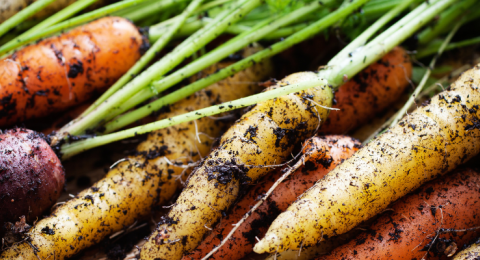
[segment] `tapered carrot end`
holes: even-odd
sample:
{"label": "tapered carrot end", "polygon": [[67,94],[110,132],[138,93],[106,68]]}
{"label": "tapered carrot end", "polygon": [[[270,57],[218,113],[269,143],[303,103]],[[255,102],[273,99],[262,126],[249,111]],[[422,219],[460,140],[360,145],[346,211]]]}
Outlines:
{"label": "tapered carrot end", "polygon": [[278,247],[274,245],[282,245],[283,243],[282,239],[275,234],[269,234],[266,236],[257,243],[255,245],[253,251],[259,254],[270,252],[276,252],[275,248],[277,248]]}

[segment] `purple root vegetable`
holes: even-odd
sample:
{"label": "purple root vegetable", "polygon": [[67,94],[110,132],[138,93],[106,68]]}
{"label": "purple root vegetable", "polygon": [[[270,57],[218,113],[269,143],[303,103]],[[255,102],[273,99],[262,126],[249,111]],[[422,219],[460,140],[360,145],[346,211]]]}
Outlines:
{"label": "purple root vegetable", "polygon": [[5,222],[15,222],[19,220],[21,216],[25,216],[28,221],[32,221],[43,212],[54,204],[60,195],[65,183],[65,173],[60,161],[55,153],[49,145],[42,134],[29,130],[21,128],[17,128],[6,131],[0,135],[0,235]]}

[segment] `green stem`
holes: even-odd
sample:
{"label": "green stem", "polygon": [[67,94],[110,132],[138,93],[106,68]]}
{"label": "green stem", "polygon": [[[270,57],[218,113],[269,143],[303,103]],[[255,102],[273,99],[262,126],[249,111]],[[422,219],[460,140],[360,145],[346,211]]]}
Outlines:
{"label": "green stem", "polygon": [[451,29],[453,24],[455,24],[455,20],[457,20],[468,12],[469,7],[471,7],[475,2],[476,4],[476,0],[468,0],[460,3],[447,10],[440,15],[440,19],[438,21],[435,25],[428,28],[421,32],[418,36],[418,42],[421,46],[430,42],[439,35]]}
{"label": "green stem", "polygon": [[[442,44],[442,42],[434,41],[432,43],[425,47],[417,51],[417,54],[414,56],[418,59],[435,54],[439,48]],[[463,47],[480,43],[480,37],[477,37],[473,38],[461,41],[460,42],[450,43],[445,47],[445,51]]]}
{"label": "green stem", "polygon": [[[127,86],[129,86],[132,88],[141,88],[149,84],[155,77],[159,77],[162,69],[164,74],[168,70],[164,70],[169,66],[175,67],[177,64],[168,64],[167,62],[173,63],[174,62],[178,62],[178,59],[182,59],[183,57],[179,55],[190,56],[187,52],[186,54],[181,53],[179,54],[180,50],[195,40],[199,41],[198,40],[200,36],[205,35],[208,31],[212,29],[214,25],[224,19],[231,13],[232,7],[229,7],[220,14],[219,14],[215,20],[215,23],[209,25],[202,28],[185,40],[164,58],[150,67],[140,75],[132,82],[129,82]],[[88,108],[88,111],[83,113],[82,115],[66,125],[58,133],[58,134],[70,131],[80,124],[89,124],[80,122],[85,121],[88,116],[87,115],[94,110]],[[174,22],[178,20],[179,17],[175,17],[169,20]],[[101,103],[97,103],[95,109],[102,104]],[[109,108],[104,105],[104,109],[111,109]],[[156,37],[155,41],[159,39]],[[164,24],[165,22],[159,23]]]}
{"label": "green stem", "polygon": [[[324,12],[329,10],[325,8],[320,12],[313,15],[298,17],[298,24],[282,28],[279,29],[263,37],[264,40],[273,40],[288,36],[303,29],[319,18],[316,18],[325,16]],[[226,33],[236,35],[245,32],[267,19],[271,16],[257,17],[258,15],[252,18],[250,14],[240,22],[236,24],[232,24],[225,32]],[[175,35],[175,38],[187,37],[212,20],[210,17],[202,17],[200,20],[191,16]],[[164,32],[174,21],[176,17],[171,18],[171,19],[150,27],[149,32],[149,40],[154,41],[160,37]],[[199,13],[214,4],[224,4],[232,0],[219,0],[204,5],[195,13]],[[336,1],[331,0],[322,2],[324,7],[328,7],[335,6]]]}
{"label": "green stem", "polygon": [[415,98],[419,95],[426,83],[429,78],[438,58],[445,50],[448,44],[451,40],[462,24],[463,19],[457,23],[445,39],[442,44],[438,50],[437,54],[431,61],[421,81],[407,101],[404,105],[396,114],[390,125],[390,126],[395,126],[398,122],[413,104],[415,100]]}
{"label": "green stem", "polygon": [[203,0],[193,0],[189,5],[179,17],[172,26],[168,28],[164,35],[157,41],[151,47],[131,69],[126,73],[86,110],[81,116],[85,116],[119,89],[127,83],[136,75],[154,58],[156,54],[162,50],[171,39],[172,37],[184,23],[187,18],[196,10]]}
{"label": "green stem", "polygon": [[304,23],[299,24],[291,26],[284,27],[262,37],[262,40],[274,40],[289,36],[302,30],[308,27],[311,23],[304,22]]}
{"label": "green stem", "polygon": [[38,0],[17,13],[4,22],[0,24],[0,36],[4,35],[7,32],[13,28],[18,24],[19,24],[27,19],[42,9],[50,4],[56,0]]}
{"label": "green stem", "polygon": [[[383,41],[399,30],[407,24],[411,22],[411,20],[422,15],[423,12],[429,8],[428,4],[422,4],[409,13],[401,19],[378,36],[369,43],[370,44],[379,43]],[[438,0],[432,0],[429,4],[432,5],[438,2]]]}
{"label": "green stem", "polygon": [[[11,42],[0,47],[0,55],[3,55],[8,52],[13,50],[18,47],[37,40],[41,39],[41,38],[67,29],[84,23],[106,15],[118,10],[140,3],[147,0],[126,0],[121,2],[110,5],[85,14],[81,15],[58,24],[31,34],[29,36],[20,38],[15,41]],[[165,1],[175,2],[175,0],[167,0]]]}
{"label": "green stem", "polygon": [[142,3],[142,5],[136,8],[132,11],[124,10],[126,11],[114,13],[113,15],[117,15],[136,22],[146,18],[147,17],[155,16],[156,15],[167,8],[174,6],[174,4],[178,4],[183,2],[187,2],[190,0],[176,0],[172,1],[151,1],[146,3]]}
{"label": "green stem", "polygon": [[[230,109],[248,106],[265,100],[274,98],[303,90],[315,86],[330,85],[336,89],[344,80],[338,80],[339,76],[335,74],[327,73],[323,70],[319,74],[317,79],[299,84],[276,89],[232,102],[195,111],[175,117],[131,129],[62,146],[62,150],[65,154],[64,158],[67,158],[77,153],[94,147],[140,134],[149,132],[177,124],[224,112]],[[437,14],[452,4],[456,0],[441,0],[436,3],[432,4],[420,15],[392,34],[381,42],[377,42],[373,44],[368,44],[365,48],[366,56],[355,55],[350,59],[344,68],[338,69],[339,66],[328,70],[337,70],[343,74],[339,77],[343,79],[343,75],[351,76],[378,59],[385,53],[390,50],[412,34],[431,19]]]}
{"label": "green stem", "polygon": [[381,28],[387,23],[397,16],[401,12],[417,0],[407,0],[403,1],[384,15],[379,19],[360,35],[356,38],[349,44],[345,47],[335,56],[330,60],[329,64],[336,64],[339,60],[343,60],[354,53],[356,49],[366,44],[369,39]]}
{"label": "green stem", "polygon": [[89,149],[127,138],[146,133],[171,126],[190,121],[245,107],[277,97],[304,90],[309,88],[328,85],[326,81],[318,77],[317,79],[302,83],[294,84],[272,90],[233,101],[228,102],[198,110],[152,123],[111,134],[95,137],[69,144],[66,144],[61,147],[62,155],[62,159],[67,159],[74,155]]}
{"label": "green stem", "polygon": [[[313,22],[305,22],[298,24],[281,28],[273,32],[262,37],[262,40],[275,40],[283,37],[287,37],[307,27],[307,26]],[[174,38],[179,38],[186,37],[190,35],[199,28],[209,22],[205,19],[195,21],[185,25],[175,34]],[[243,33],[252,29],[251,27],[246,26],[242,24],[234,24],[227,28],[226,32],[224,33],[236,35]]]}
{"label": "green stem", "polygon": [[82,133],[89,128],[95,127],[96,125],[114,111],[118,106],[126,101],[154,80],[159,78],[172,69],[185,59],[219,35],[231,24],[236,22],[245,16],[249,12],[261,4],[262,0],[242,0],[238,5],[232,6],[221,15],[216,18],[218,21],[210,23],[204,31],[200,30],[174,49],[173,51],[151,66],[141,74],[115,93],[113,95],[85,117],[81,118],[61,129],[57,134],[57,140],[62,139],[69,133],[72,135],[77,135]]}
{"label": "green stem", "polygon": [[[180,29],[175,35],[175,38],[187,37],[201,28],[212,21],[214,19],[207,17],[203,17],[200,19],[194,19],[196,20],[191,19],[183,26]],[[149,32],[149,37],[150,41],[154,41],[163,35],[165,32],[171,25],[170,23],[166,23],[159,26],[158,25],[150,27]],[[231,34],[237,34],[242,33],[250,29],[249,27],[243,26],[239,24],[232,24],[224,31]]]}
{"label": "green stem", "polygon": [[[297,18],[315,11],[323,6],[317,2],[314,2],[285,15],[271,24],[269,20],[265,21],[267,24],[258,29],[254,30],[250,33],[235,38],[224,44],[219,47],[168,76],[152,83],[150,88],[144,88],[134,96],[119,106],[115,112],[109,114],[104,117],[108,120],[130,109],[148,99],[189,77],[203,69],[221,60],[231,54],[242,49],[249,44],[260,39],[265,35],[274,31],[281,27],[294,22]],[[274,19],[275,17],[270,18]]]}
{"label": "green stem", "polygon": [[199,9],[194,12],[194,14],[198,14],[212,8],[228,3],[232,2],[232,0],[215,0],[204,4]]}
{"label": "green stem", "polygon": [[467,16],[465,22],[465,24],[480,17],[480,3],[477,3],[472,7]]}
{"label": "green stem", "polygon": [[35,33],[64,20],[70,17],[89,6],[99,0],[80,0],[68,6],[62,10],[47,18],[19,36],[18,36],[5,44],[8,45],[13,44],[21,39],[28,37]]}
{"label": "green stem", "polygon": [[[444,90],[443,85],[446,84],[450,84],[459,76],[465,71],[471,68],[471,64],[466,64],[451,71],[445,76],[439,79],[434,81],[430,86],[423,90],[421,92],[417,97],[420,99],[432,97],[432,96],[437,93],[433,93],[435,92]],[[477,65],[480,61],[480,58],[476,58],[473,63]],[[435,69],[431,72],[434,73]]]}
{"label": "green stem", "polygon": [[[156,1],[152,3],[147,3],[136,9],[132,11],[128,12],[119,12],[118,15],[136,22],[153,15],[164,9],[163,5],[165,4],[161,1]],[[198,14],[211,8],[227,3],[234,1],[232,0],[215,0],[204,4],[199,8],[193,12],[193,15]],[[177,0],[177,2],[188,1],[190,0]],[[112,15],[117,15],[116,13]],[[168,19],[171,20],[173,19]]]}
{"label": "green stem", "polygon": [[378,1],[372,0],[363,7],[363,13],[368,20],[372,20],[382,16],[387,12],[393,8],[394,8],[404,1],[402,0],[394,0]]}
{"label": "green stem", "polygon": [[264,60],[289,48],[294,45],[299,43],[326,29],[340,19],[345,17],[365,3],[367,0],[356,1],[349,6],[335,11],[304,29],[281,41],[263,50],[245,58],[221,70],[167,95],[159,99],[140,108],[119,117],[105,125],[106,133],[119,129],[156,111],[167,105],[172,104],[191,95],[196,92],[236,73]]}
{"label": "green stem", "polygon": [[[201,28],[213,20],[218,21],[217,17],[211,18],[213,17],[202,17],[200,20],[196,17],[190,17],[186,22],[179,30],[175,37],[180,37],[191,36],[193,32],[197,32]],[[152,26],[150,26],[149,31],[149,40],[153,42],[160,38],[164,33],[178,18],[177,16],[171,18],[167,20]],[[212,4],[216,4],[219,5],[232,2],[232,0],[223,0],[219,1],[214,1],[210,3],[204,5],[197,10],[195,14],[208,10],[207,7],[212,7]],[[227,30],[231,28],[236,26],[236,24],[231,24]]]}
{"label": "green stem", "polygon": [[41,18],[37,18],[35,19],[30,19],[25,21],[21,23],[16,25],[11,31],[10,29],[10,33],[17,33],[17,35],[25,31],[42,22]]}
{"label": "green stem", "polygon": [[[370,142],[374,137],[386,130],[389,126],[393,126],[396,124],[412,105],[414,100],[418,95],[419,93],[425,95],[424,91],[420,91],[423,89],[429,78],[436,61],[436,60],[446,48],[445,44],[446,45],[451,39],[450,35],[453,36],[457,29],[454,28],[444,41],[443,40],[442,46],[436,49],[437,56],[433,58],[430,64],[415,90],[415,92],[409,99],[404,106],[391,117],[374,132],[368,137],[363,141],[363,144]],[[455,75],[455,73],[459,74],[465,70],[465,68],[461,68],[461,69],[454,72],[451,74]],[[430,87],[437,87],[437,84],[434,84]],[[430,91],[433,89],[428,89],[425,91]],[[459,24],[456,25],[459,27]]]}
{"label": "green stem", "polygon": [[[414,12],[418,9],[422,10],[421,14],[409,19],[407,23],[402,19],[390,28],[396,28],[396,30],[387,30],[378,36],[364,47],[362,51],[354,53],[351,58],[346,59],[342,62],[334,64],[329,64],[331,68],[319,72],[320,76],[327,78],[334,89],[338,88],[344,81],[344,80],[352,77],[367,66],[379,59],[396,46],[403,41],[445,9],[456,1],[454,0],[439,0],[437,1],[430,1],[430,3],[424,3],[415,9]],[[399,24],[402,26],[397,26]]]}
{"label": "green stem", "polygon": [[[205,68],[214,63],[212,58],[222,59],[217,55],[222,55],[221,51],[226,50],[228,55],[235,52],[236,50],[231,48],[230,45],[238,42],[238,41],[246,39],[248,36],[257,32],[256,31],[274,20],[273,16],[252,29],[233,38],[226,42],[209,53],[204,55],[199,59],[195,59],[185,67],[160,80],[164,82],[163,88],[166,89],[199,71],[203,68]],[[105,116],[106,121],[108,121],[131,108],[153,96],[157,95],[162,91],[159,91],[152,86],[153,82],[148,88],[144,88],[132,97],[127,100],[118,107],[116,111]],[[194,69],[200,67],[199,69]]]}

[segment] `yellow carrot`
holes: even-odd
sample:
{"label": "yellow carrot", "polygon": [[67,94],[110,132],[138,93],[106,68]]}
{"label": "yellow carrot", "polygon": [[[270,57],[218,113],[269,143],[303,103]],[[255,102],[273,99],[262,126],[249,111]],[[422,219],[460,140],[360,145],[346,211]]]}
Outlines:
{"label": "yellow carrot", "polygon": [[303,195],[273,222],[266,235],[254,248],[256,253],[283,251],[287,249],[298,249],[302,243],[306,246],[314,244],[325,236],[329,237],[347,232],[360,223],[381,212],[392,202],[417,188],[424,183],[443,174],[472,157],[480,151],[480,110],[478,106],[480,102],[480,67],[478,66],[464,73],[448,90],[433,97],[429,104],[404,117],[397,125],[372,141],[353,156],[331,172]]}
{"label": "yellow carrot", "polygon": [[[35,224],[28,234],[28,239],[9,248],[1,254],[1,259],[64,259],[73,255],[81,250],[98,242],[108,235],[123,229],[149,213],[154,205],[163,203],[173,195],[179,186],[182,174],[186,176],[186,167],[208,153],[211,148],[212,138],[220,134],[223,128],[220,121],[207,117],[199,120],[152,132],[137,148],[138,154],[127,158],[111,169],[107,176],[79,194],[73,199],[58,207],[51,215]],[[256,65],[225,80],[215,84],[170,107],[171,112],[163,114],[159,118],[166,118],[213,104],[252,94],[258,89],[257,82],[263,79],[272,70],[269,60]],[[222,63],[209,68],[205,73],[212,73],[230,64]],[[259,49],[255,47],[246,49],[244,54],[248,55]]]}

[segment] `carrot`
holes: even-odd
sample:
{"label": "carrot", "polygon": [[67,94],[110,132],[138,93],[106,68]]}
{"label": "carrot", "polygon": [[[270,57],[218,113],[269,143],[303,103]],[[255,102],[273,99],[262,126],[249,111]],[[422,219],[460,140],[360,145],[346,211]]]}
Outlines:
{"label": "carrot", "polygon": [[[433,15],[449,6],[453,0],[439,1],[433,5],[422,4],[388,29],[367,44],[361,54],[345,58],[343,50],[336,58],[331,60],[325,69],[317,73],[307,72],[292,74],[284,79],[264,93],[230,103],[230,107],[242,107],[256,102],[256,105],[223,135],[220,144],[189,177],[187,185],[174,204],[164,222],[159,225],[143,246],[140,253],[141,259],[180,259],[184,253],[192,250],[201,242],[202,238],[237,198],[243,186],[260,178],[267,174],[272,166],[286,161],[293,151],[294,145],[313,134],[328,115],[333,99],[332,89],[338,88],[344,79],[353,76],[371,63],[381,58],[383,53],[380,49],[388,51],[392,49],[426,22],[433,18]],[[402,3],[384,16],[344,49],[346,55],[365,43],[374,33],[406,6]],[[171,119],[174,123],[201,117],[222,111],[223,106],[215,106],[204,110],[196,111]],[[319,25],[348,8],[358,8],[362,1],[353,1],[346,7],[338,9],[325,18],[318,21]],[[143,127],[146,129],[168,125],[168,121],[163,121]],[[295,37],[308,31],[300,31]]]}
{"label": "carrot", "polygon": [[[312,101],[329,107],[333,95],[331,89],[327,86],[320,86],[315,88],[264,102],[258,104],[245,114],[223,136],[220,142],[220,146],[211,152],[189,178],[185,187],[165,220],[149,238],[141,251],[141,259],[180,259],[184,253],[193,250],[200,242],[203,236],[236,199],[240,191],[240,185],[256,181],[272,169],[267,166],[287,160],[293,149],[293,144],[298,143],[315,129],[328,115],[328,110],[318,111]],[[318,77],[312,72],[305,72],[290,75],[270,89],[307,79],[314,79]]]}
{"label": "carrot", "polygon": [[[89,189],[82,191],[73,199],[58,207],[51,216],[37,222],[28,235],[29,243],[25,242],[17,244],[0,254],[0,259],[37,259],[36,255],[42,259],[64,259],[73,255],[81,250],[98,242],[111,233],[120,231],[151,211],[152,206],[165,203],[176,192],[183,174],[186,176],[193,163],[209,152],[213,141],[211,138],[219,135],[224,127],[223,123],[212,118],[205,117],[195,122],[184,123],[174,127],[159,130],[151,133],[146,140],[137,146],[137,155],[130,156],[124,161],[112,166],[106,177],[96,183]],[[172,116],[220,102],[251,94],[258,89],[255,82],[263,79],[271,70],[271,64],[266,61],[249,68],[211,86],[165,109],[170,112],[162,114],[159,118],[168,118]],[[210,67],[206,72],[211,73],[228,65],[227,62]],[[258,46],[245,49],[244,54],[248,55],[257,50]]]}
{"label": "carrot", "polygon": [[447,172],[480,152],[480,118],[480,111],[477,105],[480,101],[480,65],[464,73],[448,90],[433,97],[428,105],[421,107],[404,117],[399,123],[371,142],[313,186],[273,222],[264,238],[254,248],[256,253],[283,251],[287,249],[298,249],[301,244],[311,245],[320,240],[322,236],[332,236],[346,232],[365,220],[381,212],[392,202],[417,188],[424,183]]}
{"label": "carrot", "polygon": [[477,240],[471,245],[467,248],[461,251],[457,254],[455,256],[453,259],[454,260],[475,260],[479,258],[480,256],[480,240]]}
{"label": "carrot", "polygon": [[322,125],[319,132],[327,134],[344,134],[358,127],[367,122],[377,114],[390,106],[393,102],[399,98],[409,84],[409,80],[412,73],[412,65],[409,56],[404,49],[400,47],[396,47],[377,62],[371,65],[346,83],[335,93],[335,98],[336,102],[332,107],[340,110],[333,110],[327,119]]}
{"label": "carrot", "polygon": [[457,248],[461,248],[472,239],[478,236],[478,230],[468,230],[480,227],[480,203],[478,199],[480,195],[480,173],[470,169],[463,169],[449,175],[426,184],[414,193],[404,197],[391,206],[389,211],[380,216],[367,231],[358,236],[348,243],[337,248],[328,255],[317,258],[318,260],[339,259],[424,259],[429,256],[435,259],[453,255]]}
{"label": "carrot", "polygon": [[57,112],[85,101],[93,95],[104,90],[131,67],[140,56],[146,41],[135,26],[126,19],[117,17],[106,17],[90,23],[57,37],[48,38],[30,46],[25,47],[12,55],[0,61],[0,83],[2,87],[0,91],[0,125],[4,126],[26,120],[31,118],[45,116],[52,112]]}
{"label": "carrot", "polygon": [[[240,259],[252,251],[256,236],[260,237],[263,235],[273,219],[281,212],[285,210],[297,197],[314,184],[317,180],[322,178],[325,174],[353,154],[359,148],[360,144],[357,140],[344,136],[328,136],[324,137],[313,137],[307,140],[303,150],[304,158],[300,159],[304,161],[304,166],[295,171],[289,180],[282,183],[262,206],[250,216],[242,226],[236,230],[234,234],[223,247],[218,250],[213,256],[214,259]],[[266,193],[275,182],[283,173],[283,171],[277,171],[276,173],[265,177],[250,191],[216,227],[214,231],[206,237],[197,249],[188,254],[184,259],[201,259],[211,250],[220,243],[222,239],[226,236],[237,222],[247,213],[256,202],[261,195]]]}
{"label": "carrot", "polygon": [[[318,87],[295,93],[257,104],[223,135],[220,145],[189,178],[187,186],[178,199],[178,203],[173,207],[168,217],[174,220],[171,224],[165,224],[159,227],[151,236],[142,249],[141,256],[146,259],[152,259],[159,257],[170,259],[179,259],[184,253],[194,249],[208,230],[205,226],[212,226],[236,199],[241,185],[256,181],[271,170],[266,166],[285,161],[291,154],[295,144],[309,137],[326,118],[330,110],[323,108],[332,106],[333,94],[331,88],[324,85]],[[271,90],[287,85],[318,79],[317,75],[312,72],[302,72],[290,75],[266,90]],[[192,212],[191,208],[197,209]]]}

